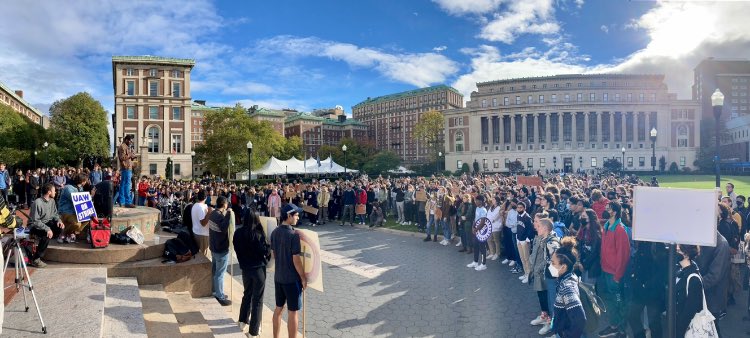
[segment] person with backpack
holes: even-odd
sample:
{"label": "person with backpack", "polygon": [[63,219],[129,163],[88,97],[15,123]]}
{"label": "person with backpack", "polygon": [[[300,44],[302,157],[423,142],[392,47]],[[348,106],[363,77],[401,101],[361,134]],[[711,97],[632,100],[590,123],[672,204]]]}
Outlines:
{"label": "person with backpack", "polygon": [[530,263],[531,269],[528,280],[523,280],[522,282],[531,282],[537,294],[541,310],[541,314],[531,321],[530,325],[543,325],[538,333],[545,336],[551,329],[551,318],[549,314],[552,312],[550,306],[551,299],[550,294],[554,285],[554,279],[549,273],[548,269],[550,258],[559,247],[559,239],[552,230],[553,223],[547,216],[546,212],[535,214],[534,227],[538,235],[534,239],[532,253],[530,257]]}
{"label": "person with backpack", "polygon": [[266,268],[271,256],[271,251],[266,239],[266,235],[259,217],[255,212],[248,211],[243,218],[243,226],[238,228],[234,234],[233,239],[234,248],[242,273],[242,280],[244,288],[239,317],[240,327],[244,333],[244,327],[249,325],[249,333],[252,338],[259,335],[260,324],[262,320],[263,299],[266,281]]}
{"label": "person with backpack", "polygon": [[703,280],[697,265],[694,260],[698,257],[700,250],[698,246],[681,244],[677,246],[677,256],[682,258],[679,262],[680,268],[676,275],[675,294],[676,309],[675,332],[678,337],[685,337],[690,327],[691,322],[703,309],[706,302],[704,298]]}
{"label": "person with backpack", "polygon": [[599,281],[602,290],[598,290],[606,304],[609,321],[609,326],[598,333],[600,337],[620,337],[625,336],[624,327],[625,329],[626,310],[624,294],[623,280],[630,258],[630,241],[627,231],[621,222],[622,207],[618,201],[610,201],[603,213],[603,217],[606,221],[601,244],[601,260],[602,274]]}
{"label": "person with backpack", "polygon": [[576,240],[572,237],[564,237],[560,243],[560,248],[555,251],[551,258],[550,263],[547,269],[551,277],[556,278],[555,297],[552,313],[552,330],[558,337],[565,338],[581,338],[587,323],[587,316],[584,305],[582,301],[578,278],[574,272],[575,268],[578,263],[578,256]]}

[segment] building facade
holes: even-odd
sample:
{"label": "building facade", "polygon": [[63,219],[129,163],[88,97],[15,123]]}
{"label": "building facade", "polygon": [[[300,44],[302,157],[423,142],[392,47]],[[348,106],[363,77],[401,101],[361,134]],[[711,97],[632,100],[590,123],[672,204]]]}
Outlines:
{"label": "building facade", "polygon": [[191,112],[192,104],[190,93],[190,74],[195,62],[191,59],[180,59],[149,56],[113,56],[112,61],[113,83],[115,102],[115,113],[113,117],[113,127],[118,146],[124,136],[133,134],[136,153],[140,156],[138,163],[141,175],[156,175],[165,176],[168,157],[173,161],[174,179],[187,178],[191,176],[192,161],[191,157],[192,145]]}
{"label": "building facade", "polygon": [[491,172],[507,171],[508,162],[520,161],[528,170],[588,170],[601,168],[605,160],[613,157],[625,162],[626,171],[652,171],[650,131],[653,127],[658,131],[655,146],[658,170],[658,159],[665,156],[667,167],[674,161],[680,168],[692,168],[700,140],[700,104],[691,100],[677,100],[676,95],[668,93],[663,75],[611,75],[565,75],[505,80],[479,83],[465,109],[446,110],[445,169],[455,171],[467,162],[471,167],[476,160],[481,170]]}
{"label": "building facade", "polygon": [[280,134],[285,135],[285,121],[287,116],[287,112],[280,110],[271,109],[259,107],[255,105],[248,109],[248,115],[253,119],[260,121],[265,121],[269,122],[274,129]]}
{"label": "building facade", "polygon": [[49,127],[49,119],[37,109],[23,98],[23,91],[19,90],[12,90],[0,81],[0,103],[10,106],[13,110],[37,124],[40,125],[45,129]]}
{"label": "building facade", "polygon": [[463,95],[454,88],[443,85],[430,87],[367,99],[352,107],[353,118],[363,123],[368,127],[368,137],[374,144],[377,149],[389,150],[399,155],[405,165],[419,164],[430,160],[435,155],[429,153],[429,147],[413,138],[413,129],[423,113],[434,110],[441,111],[446,111],[463,107]]}
{"label": "building facade", "polygon": [[724,107],[721,120],[725,121],[750,114],[750,88],[750,60],[744,59],[722,59],[708,58],[701,61],[694,69],[694,83],[692,87],[693,99],[701,103],[702,118],[707,119],[714,119],[711,101],[711,96],[717,88],[725,95]]}

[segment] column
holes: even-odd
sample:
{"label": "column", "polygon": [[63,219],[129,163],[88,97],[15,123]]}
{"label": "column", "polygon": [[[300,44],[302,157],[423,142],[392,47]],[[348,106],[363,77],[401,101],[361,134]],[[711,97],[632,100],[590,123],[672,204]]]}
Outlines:
{"label": "column", "polygon": [[597,122],[596,129],[597,127],[597,139],[594,141],[598,142],[601,142],[602,138],[602,130],[603,132],[602,123],[602,113],[600,112],[596,112],[593,114],[596,114]]}
{"label": "column", "polygon": [[546,124],[545,122],[546,140],[546,145],[547,143],[546,149],[549,149],[549,145],[551,144],[551,128],[550,124],[551,118],[551,113],[547,112],[548,113],[545,113]]}
{"label": "column", "polygon": [[495,117],[498,119],[499,133],[499,140],[498,144],[502,147],[503,145],[502,150],[504,150],[504,131],[503,120],[501,115],[499,115]]}
{"label": "column", "polygon": [[532,131],[532,136],[535,144],[536,144],[535,149],[539,149],[539,136],[538,138],[539,132],[539,122],[538,113],[533,113],[531,116],[532,120],[534,124],[534,127]]}
{"label": "column", "polygon": [[516,123],[515,114],[511,114],[510,117],[509,121],[510,119],[511,142],[510,142],[512,150],[516,150]]}
{"label": "column", "polygon": [[623,112],[621,116],[621,120],[622,138],[622,143],[621,147],[623,147],[628,148],[626,147],[627,141],[627,133],[626,135],[627,129],[627,122],[626,124],[627,116],[627,112]]}
{"label": "column", "polygon": [[522,114],[521,117],[521,125],[522,123],[521,132],[522,137],[521,140],[521,144],[523,145],[522,150],[526,150],[528,149],[527,144],[527,119],[528,115],[526,114]]}
{"label": "column", "polygon": [[608,127],[610,130],[610,142],[614,144],[615,137],[614,133],[615,127],[614,129],[615,121],[615,114],[614,112],[610,112],[609,115],[610,116],[609,121],[610,122]]}
{"label": "column", "polygon": [[564,147],[564,136],[563,127],[564,113],[560,112],[558,114],[558,149],[560,149]]}
{"label": "column", "polygon": [[[632,112],[632,119],[633,123],[632,127],[633,137],[633,143],[635,144],[639,142],[638,137],[638,112]],[[638,149],[639,148],[634,145],[633,149],[634,148]]]}
{"label": "column", "polygon": [[577,131],[577,112],[571,112],[571,148],[576,149],[578,144]]}
{"label": "column", "polygon": [[590,128],[589,115],[588,111],[583,113],[584,119],[584,135],[585,140],[584,141],[584,148],[586,148],[586,143],[589,143],[590,138],[590,134],[589,130]]}

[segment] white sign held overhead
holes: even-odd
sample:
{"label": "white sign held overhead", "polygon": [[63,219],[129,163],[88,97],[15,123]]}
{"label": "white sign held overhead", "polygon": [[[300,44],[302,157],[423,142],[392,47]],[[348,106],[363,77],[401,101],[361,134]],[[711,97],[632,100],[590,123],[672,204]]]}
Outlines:
{"label": "white sign held overhead", "polygon": [[716,240],[719,192],[715,190],[683,189],[669,188],[644,187],[635,187],[633,199],[633,239],[641,241],[686,244],[706,246],[716,246]]}

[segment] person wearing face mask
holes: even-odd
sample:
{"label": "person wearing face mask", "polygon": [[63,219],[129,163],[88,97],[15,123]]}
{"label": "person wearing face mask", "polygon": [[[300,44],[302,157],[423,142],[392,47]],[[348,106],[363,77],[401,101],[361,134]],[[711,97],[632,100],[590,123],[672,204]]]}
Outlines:
{"label": "person wearing face mask", "polygon": [[578,250],[580,252],[582,269],[583,270],[582,279],[585,283],[593,285],[599,277],[601,273],[600,255],[602,234],[602,229],[594,209],[585,209],[585,211],[580,213],[578,224],[580,224],[580,228],[577,234],[577,241],[579,245]]}
{"label": "person wearing face mask", "polygon": [[601,287],[600,294],[606,305],[610,326],[599,332],[599,337],[620,337],[625,335],[624,331],[626,315],[626,310],[622,280],[630,258],[630,245],[628,235],[620,219],[622,210],[620,203],[616,201],[611,201],[603,213],[603,219],[607,220],[604,226],[601,245],[601,260],[602,274],[599,281]]}
{"label": "person wearing face mask", "polygon": [[678,257],[683,257],[679,262],[680,268],[676,275],[675,294],[676,308],[675,332],[678,337],[684,337],[688,329],[690,323],[697,313],[702,310],[705,303],[702,277],[697,265],[694,261],[698,256],[700,251],[698,246],[681,244],[677,246]]}
{"label": "person wearing face mask", "polygon": [[564,338],[578,338],[582,337],[586,323],[586,316],[581,302],[578,284],[578,278],[573,271],[578,262],[577,244],[573,237],[564,237],[560,243],[560,248],[555,251],[551,258],[548,270],[551,277],[556,278],[555,295],[553,307],[552,331],[559,337]]}
{"label": "person wearing face mask", "polygon": [[551,329],[550,305],[553,301],[551,296],[554,285],[554,279],[549,273],[548,268],[550,258],[559,247],[559,239],[552,230],[553,223],[547,216],[546,212],[535,215],[534,227],[539,235],[534,238],[533,245],[533,250],[530,259],[531,270],[529,279],[532,280],[533,287],[537,294],[541,310],[540,315],[530,322],[531,325],[543,325],[538,333],[545,336]]}

